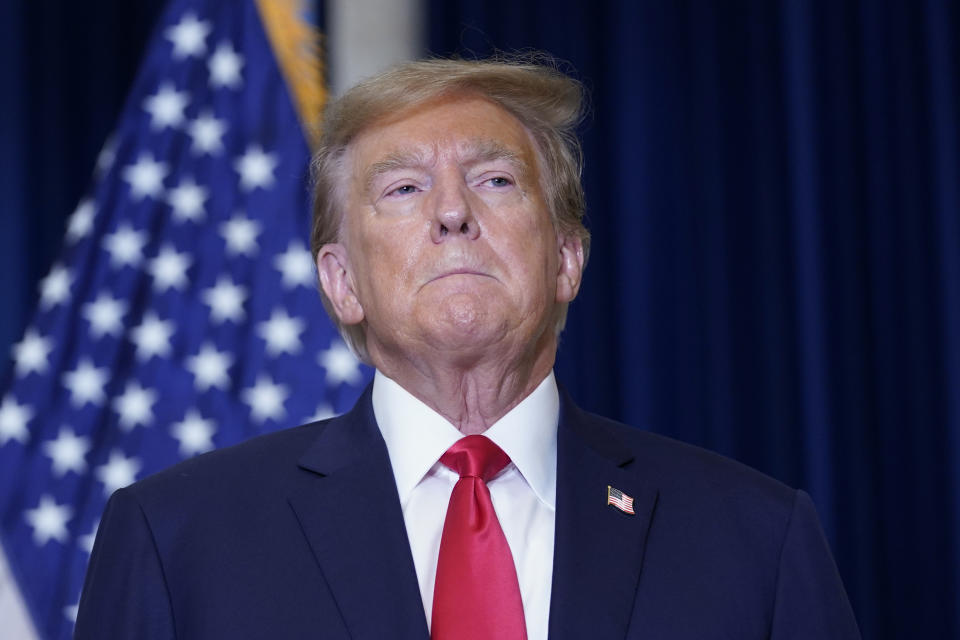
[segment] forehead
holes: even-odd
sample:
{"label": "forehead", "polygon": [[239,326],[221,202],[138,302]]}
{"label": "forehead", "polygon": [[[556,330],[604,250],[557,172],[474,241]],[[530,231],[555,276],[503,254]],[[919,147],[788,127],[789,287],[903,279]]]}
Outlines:
{"label": "forehead", "polygon": [[363,131],[350,145],[354,177],[361,177],[371,165],[389,158],[409,158],[417,164],[430,164],[447,155],[461,160],[476,156],[488,157],[492,156],[511,157],[518,163],[532,167],[536,165],[537,157],[532,137],[520,121],[505,109],[484,98],[472,96],[443,97],[411,108],[397,115],[375,123]]}

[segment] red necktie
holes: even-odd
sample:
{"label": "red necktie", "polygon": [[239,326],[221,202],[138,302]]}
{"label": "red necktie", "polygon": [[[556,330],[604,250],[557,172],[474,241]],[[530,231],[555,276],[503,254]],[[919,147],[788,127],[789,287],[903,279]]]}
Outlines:
{"label": "red necktie", "polygon": [[526,640],[526,629],[517,575],[510,550],[494,510],[486,483],[510,462],[509,457],[492,441],[482,435],[469,435],[456,442],[440,459],[441,463],[458,473],[460,478],[452,491],[441,539],[433,602],[431,636],[433,640]]}

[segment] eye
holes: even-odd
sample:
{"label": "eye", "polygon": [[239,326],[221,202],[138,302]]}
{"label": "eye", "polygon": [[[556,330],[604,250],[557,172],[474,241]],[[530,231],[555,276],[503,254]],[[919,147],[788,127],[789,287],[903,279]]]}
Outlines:
{"label": "eye", "polygon": [[409,184],[404,184],[390,191],[387,195],[406,195],[418,192],[419,190],[415,185]]}
{"label": "eye", "polygon": [[497,176],[490,178],[486,181],[490,186],[499,188],[506,187],[512,185],[512,181],[508,178],[503,176]]}

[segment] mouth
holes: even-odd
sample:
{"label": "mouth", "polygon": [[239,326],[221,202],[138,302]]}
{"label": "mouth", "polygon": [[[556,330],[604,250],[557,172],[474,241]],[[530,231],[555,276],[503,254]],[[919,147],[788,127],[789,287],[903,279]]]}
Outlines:
{"label": "mouth", "polygon": [[453,269],[442,273],[434,277],[433,280],[435,280],[447,277],[465,275],[491,277],[487,274],[473,269],[462,268],[460,269]]}
{"label": "mouth", "polygon": [[493,278],[490,274],[475,269],[465,268],[457,268],[445,271],[429,279],[426,283],[427,284],[443,279],[452,277],[463,276],[474,276],[488,278]]}

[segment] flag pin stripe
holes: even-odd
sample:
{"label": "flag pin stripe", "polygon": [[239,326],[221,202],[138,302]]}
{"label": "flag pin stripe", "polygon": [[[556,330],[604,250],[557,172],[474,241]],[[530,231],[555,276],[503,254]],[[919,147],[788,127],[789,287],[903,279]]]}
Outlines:
{"label": "flag pin stripe", "polygon": [[612,506],[625,513],[631,515],[636,515],[633,506],[634,499],[620,490],[609,485],[607,486],[607,505]]}

